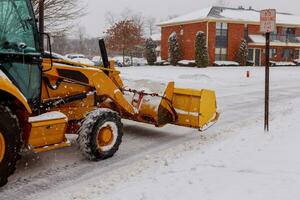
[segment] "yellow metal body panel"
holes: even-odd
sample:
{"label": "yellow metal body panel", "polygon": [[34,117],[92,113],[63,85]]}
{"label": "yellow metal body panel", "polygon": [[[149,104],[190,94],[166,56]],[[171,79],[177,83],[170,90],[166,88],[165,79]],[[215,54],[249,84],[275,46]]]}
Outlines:
{"label": "yellow metal body panel", "polygon": [[6,149],[5,140],[3,135],[0,131],[0,163],[1,163],[4,157]]}
{"label": "yellow metal body panel", "polygon": [[3,76],[0,76],[0,92],[1,90],[10,94],[20,101],[22,104],[26,109],[28,113],[32,113],[32,111],[26,99],[17,87],[7,78]]}
{"label": "yellow metal body panel", "polygon": [[[163,96],[156,96],[151,98],[161,98],[160,103],[154,104],[159,101],[147,101],[142,98],[141,104],[137,107],[131,100],[125,98],[123,91],[124,87],[118,71],[115,71],[114,62],[111,62],[110,69],[105,69],[101,67],[90,66],[72,62],[59,60],[53,60],[54,65],[51,69],[50,60],[44,60],[43,67],[48,70],[43,74],[54,84],[60,76],[57,70],[61,69],[65,69],[79,72],[85,75],[88,79],[88,83],[69,82],[63,82],[57,90],[50,90],[44,82],[43,89],[42,100],[45,101],[58,98],[70,96],[96,90],[96,96],[101,98],[105,97],[106,100],[98,104],[95,101],[95,97],[91,96],[83,100],[77,101],[60,106],[51,110],[57,110],[62,112],[68,116],[69,120],[81,120],[85,115],[96,107],[102,107],[109,108],[118,112],[124,118],[140,122],[152,124],[160,127],[166,124],[172,124],[196,128],[202,128],[209,123],[214,120],[217,115],[216,99],[214,91],[176,88],[174,82],[169,83]],[[132,94],[132,100],[134,95]]]}
{"label": "yellow metal body panel", "polygon": [[209,123],[217,116],[216,97],[214,91],[204,90],[183,89],[175,88],[174,90],[174,94],[172,102],[173,102],[173,106],[176,111],[178,116],[178,120],[175,124],[177,125],[198,128],[202,128]]}
{"label": "yellow metal body panel", "polygon": [[217,107],[216,96],[214,91],[204,90],[203,89],[200,103],[200,114],[201,114],[199,118],[199,127],[201,128],[208,124],[208,123],[213,121],[218,118]]}
{"label": "yellow metal body panel", "polygon": [[[77,94],[90,91],[96,90],[97,96],[103,96],[109,98],[120,108],[122,112],[126,112],[132,115],[135,114],[133,106],[126,100],[120,88],[123,84],[118,75],[120,73],[112,69],[108,69],[92,67],[88,67],[84,65],[77,63],[68,62],[60,63],[55,63],[59,60],[53,60],[54,65],[51,69],[50,60],[45,59],[43,63],[43,68],[49,70],[42,74],[52,80],[56,78],[65,78],[60,76],[57,70],[62,69],[66,70],[70,70],[79,72],[88,78],[88,83],[81,83],[78,81],[72,86],[66,84],[65,87],[60,86],[57,90],[52,92],[44,86],[41,88],[44,88],[42,97],[45,98],[42,100],[48,100],[48,98],[63,97],[70,96],[72,93],[72,91]],[[106,75],[103,70],[107,71],[110,75]],[[72,66],[68,64],[78,65],[76,66]],[[89,108],[87,112],[91,109]],[[67,113],[64,114],[68,115]],[[69,80],[71,82],[73,81]]]}
{"label": "yellow metal body panel", "polygon": [[71,145],[71,143],[67,140],[66,140],[62,142],[57,144],[44,146],[42,147],[38,147],[33,149],[34,152],[36,153],[40,153],[53,150],[63,148],[72,146]]}
{"label": "yellow metal body panel", "polygon": [[68,120],[65,118],[61,118],[63,119],[45,120],[47,121],[33,122],[31,124],[32,126],[28,142],[31,147],[35,148],[42,147],[52,145],[59,144],[65,141],[65,133],[67,125]]}

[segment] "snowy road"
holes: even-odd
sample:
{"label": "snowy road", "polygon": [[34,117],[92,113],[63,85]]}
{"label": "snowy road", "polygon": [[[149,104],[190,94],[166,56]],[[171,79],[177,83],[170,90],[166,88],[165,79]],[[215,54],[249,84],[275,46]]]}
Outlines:
{"label": "snowy road", "polygon": [[[98,199],[102,198],[114,199],[111,195],[116,187],[122,187],[126,182],[152,168],[168,165],[172,160],[189,154],[190,151],[199,150],[205,151],[225,140],[229,140],[237,135],[235,129],[244,128],[259,123],[263,127],[263,103],[264,87],[263,82],[264,73],[262,68],[251,68],[251,79],[245,79],[245,73],[249,68],[216,68],[204,69],[161,67],[140,67],[121,69],[125,83],[131,86],[138,85],[144,87],[152,85],[162,86],[166,84],[168,80],[174,80],[179,87],[205,88],[215,89],[218,96],[218,104],[221,115],[219,122],[213,127],[204,133],[200,133],[196,130],[170,125],[160,129],[147,125],[124,121],[124,138],[120,149],[114,157],[108,160],[96,163],[87,161],[81,154],[73,135],[72,138],[73,147],[40,154],[26,153],[17,167],[17,172],[10,179],[8,185],[0,190],[0,199],[12,200],[25,199]],[[271,72],[271,120],[281,113],[287,103],[292,99],[300,98],[300,68],[274,68]]]}

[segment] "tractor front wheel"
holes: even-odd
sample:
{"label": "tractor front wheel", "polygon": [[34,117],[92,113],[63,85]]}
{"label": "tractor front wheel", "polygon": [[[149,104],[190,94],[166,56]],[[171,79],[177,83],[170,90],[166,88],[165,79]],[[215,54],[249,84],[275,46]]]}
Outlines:
{"label": "tractor front wheel", "polygon": [[87,158],[94,161],[103,160],[112,157],[117,151],[122,141],[123,132],[122,131],[123,125],[122,125],[120,116],[115,112],[111,110],[107,109],[98,109],[89,113],[82,122],[81,126],[78,132],[78,140],[80,145],[80,149]]}
{"label": "tractor front wheel", "polygon": [[9,108],[9,107],[2,103],[0,103],[0,187],[4,186],[7,182],[8,177],[12,174],[14,173],[16,164],[19,154],[21,145],[20,134],[20,130],[17,117],[13,113]]}

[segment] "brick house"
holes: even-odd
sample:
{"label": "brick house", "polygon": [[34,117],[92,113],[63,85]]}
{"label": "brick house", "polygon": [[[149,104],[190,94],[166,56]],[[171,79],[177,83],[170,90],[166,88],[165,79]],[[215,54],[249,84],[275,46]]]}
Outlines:
{"label": "brick house", "polygon": [[[194,60],[195,48],[195,36],[198,31],[203,31],[206,35],[210,61],[211,66],[216,61],[234,61],[242,39],[246,39],[248,43],[249,54],[248,61],[256,66],[265,65],[265,52],[264,48],[265,44],[265,36],[260,31],[260,12],[251,8],[247,9],[241,8],[230,8],[213,6],[160,23],[161,31],[161,56],[163,60],[168,60],[168,39],[171,33],[175,31],[179,37],[182,48],[183,60]],[[272,61],[292,61],[300,58],[300,16],[296,16],[288,13],[277,13],[277,32],[271,35],[271,42],[270,57]]]}

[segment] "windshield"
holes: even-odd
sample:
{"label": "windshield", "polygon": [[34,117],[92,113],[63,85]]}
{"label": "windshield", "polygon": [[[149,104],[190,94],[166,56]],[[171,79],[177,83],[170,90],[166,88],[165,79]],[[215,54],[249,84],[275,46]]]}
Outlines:
{"label": "windshield", "polygon": [[26,0],[0,0],[0,53],[34,53],[39,52],[36,37],[37,39],[37,31],[35,23],[35,19],[31,9],[28,4]]}

